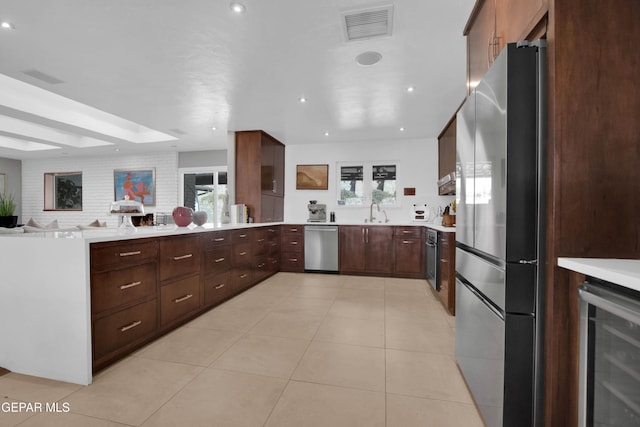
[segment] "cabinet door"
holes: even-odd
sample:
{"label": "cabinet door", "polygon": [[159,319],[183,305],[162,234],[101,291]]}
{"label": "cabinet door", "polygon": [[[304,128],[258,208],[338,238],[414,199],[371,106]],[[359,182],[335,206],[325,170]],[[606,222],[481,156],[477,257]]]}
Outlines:
{"label": "cabinet door", "polygon": [[261,144],[261,190],[263,194],[275,194],[274,156],[275,142],[263,134]]}
{"label": "cabinet door", "polygon": [[470,21],[471,26],[466,29],[467,41],[468,88],[469,92],[477,85],[488,69],[493,61],[495,53],[493,44],[495,36],[495,0],[480,0],[482,3],[472,21]]}
{"label": "cabinet door", "polygon": [[351,272],[365,272],[366,228],[359,226],[340,226],[339,239],[339,265],[340,271]]}
{"label": "cabinet door", "polygon": [[261,207],[260,218],[253,218],[257,222],[263,223],[274,222],[278,222],[275,218],[275,205],[278,201],[283,199],[267,194],[262,193],[261,198]]}
{"label": "cabinet door", "polygon": [[367,227],[366,236],[366,262],[365,269],[367,272],[384,273],[391,273],[393,270],[394,260],[393,245],[390,244],[393,238],[393,227],[385,226],[374,226]]}
{"label": "cabinet door", "polygon": [[397,275],[404,276],[409,276],[417,278],[423,278],[425,268],[424,247],[422,239],[396,237],[394,240],[395,258],[395,267],[394,271]]}
{"label": "cabinet door", "polygon": [[285,164],[285,146],[281,144],[276,142],[273,147],[273,165],[274,169],[273,178],[275,182],[274,188],[275,190],[275,195],[279,197],[284,197],[285,171],[284,172]]}
{"label": "cabinet door", "polygon": [[500,43],[500,48],[502,48],[508,43],[519,41],[525,38],[537,23],[536,21],[540,18],[541,10],[546,7],[546,0],[496,0],[496,34],[498,35]]}

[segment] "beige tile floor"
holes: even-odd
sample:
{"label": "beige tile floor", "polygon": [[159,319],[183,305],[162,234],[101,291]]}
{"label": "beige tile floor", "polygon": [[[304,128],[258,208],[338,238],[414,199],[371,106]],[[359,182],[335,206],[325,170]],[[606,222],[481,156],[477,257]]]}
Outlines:
{"label": "beige tile floor", "polygon": [[46,403],[57,402],[63,413],[0,412],[0,426],[209,426],[224,427],[281,426],[482,427],[482,422],[453,359],[455,318],[449,317],[423,280],[284,273],[279,273],[246,292],[210,311],[96,375],[92,385],[85,387],[10,373],[0,378],[0,395],[4,410],[13,402]]}

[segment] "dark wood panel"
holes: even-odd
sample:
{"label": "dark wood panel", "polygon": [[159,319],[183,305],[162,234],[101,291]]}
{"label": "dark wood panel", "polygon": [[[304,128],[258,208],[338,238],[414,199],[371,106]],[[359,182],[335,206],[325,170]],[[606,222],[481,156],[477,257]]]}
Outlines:
{"label": "dark wood panel", "polygon": [[493,48],[491,44],[495,33],[495,0],[478,0],[463,34],[467,35],[467,80],[469,92],[473,89],[485,74],[494,59],[494,55]]}
{"label": "dark wood panel", "polygon": [[249,228],[233,230],[231,234],[231,239],[233,244],[251,242],[253,238],[253,230]]}
{"label": "dark wood panel", "polygon": [[261,131],[244,131],[235,133],[236,153],[235,159],[236,167],[235,199],[237,203],[242,203],[247,205],[249,209],[249,214],[256,220],[261,217],[260,195],[261,195]]}
{"label": "dark wood panel", "polygon": [[231,248],[229,245],[222,246],[211,249],[204,252],[204,263],[205,267],[204,270],[205,274],[218,273],[229,269],[232,265]]}
{"label": "dark wood panel", "polygon": [[146,262],[151,260],[155,260],[158,254],[158,244],[156,240],[150,239],[130,240],[121,242],[91,243],[91,268],[96,271],[116,266],[121,266],[138,264]]}
{"label": "dark wood panel", "polygon": [[141,299],[155,296],[157,289],[157,265],[155,261],[137,266],[130,267],[98,273],[94,273],[91,278],[91,305],[92,313],[95,314],[134,302]]}
{"label": "dark wood panel", "polygon": [[254,284],[253,279],[253,274],[251,265],[245,267],[243,266],[234,267],[231,271],[231,281],[233,292],[236,293],[241,292],[248,288]]}
{"label": "dark wood panel", "polygon": [[339,226],[339,267],[341,272],[364,272],[366,267],[365,263],[366,255],[366,228],[362,226]]}
{"label": "dark wood panel", "polygon": [[224,231],[215,231],[204,233],[202,233],[200,238],[201,240],[202,248],[205,250],[209,249],[223,245],[227,245],[231,243],[231,231],[226,230]]}
{"label": "dark wood panel", "polygon": [[200,242],[198,236],[182,236],[178,237],[174,236],[160,241],[160,254],[159,259],[160,281],[164,281],[186,275],[199,273],[201,266],[201,255]]}
{"label": "dark wood panel", "polygon": [[496,31],[500,44],[501,49],[508,43],[524,40],[525,37],[541,17],[541,13],[547,9],[547,0],[496,0]]}
{"label": "dark wood panel", "polygon": [[251,266],[253,257],[252,252],[252,245],[250,242],[244,243],[234,244],[232,248],[232,254],[231,254],[233,266]]}
{"label": "dark wood panel", "polygon": [[197,310],[200,304],[200,280],[199,276],[195,276],[176,281],[161,287],[161,325],[164,326],[169,324]]}
{"label": "dark wood panel", "polygon": [[423,239],[394,237],[395,254],[394,275],[396,276],[416,278],[425,278],[425,263],[424,244]]}
{"label": "dark wood panel", "polygon": [[455,233],[451,233],[439,232],[439,248],[440,258],[439,262],[440,280],[440,290],[438,294],[444,306],[451,315],[455,315],[455,294],[456,290],[455,283]]}
{"label": "dark wood panel", "polygon": [[95,321],[93,328],[93,359],[98,359],[118,349],[143,338],[155,332],[157,327],[156,316],[156,299],[139,304],[128,309],[120,311],[110,316]]}
{"label": "dark wood panel", "polygon": [[407,238],[420,239],[422,238],[425,232],[423,227],[415,226],[395,226],[394,229],[394,236],[397,237]]}
{"label": "dark wood panel", "polygon": [[233,293],[231,281],[231,271],[227,271],[222,273],[208,276],[204,279],[204,302],[206,306],[214,305],[230,297]]}
{"label": "dark wood panel", "polygon": [[281,257],[280,266],[280,270],[284,272],[304,272],[304,256],[302,252],[298,251],[296,252],[282,252]]}
{"label": "dark wood panel", "polygon": [[393,245],[389,245],[393,238],[393,227],[387,226],[373,226],[367,228],[367,234],[366,239],[367,243],[366,256],[366,263],[365,270],[369,272],[383,274],[390,274],[393,272],[394,260]]}

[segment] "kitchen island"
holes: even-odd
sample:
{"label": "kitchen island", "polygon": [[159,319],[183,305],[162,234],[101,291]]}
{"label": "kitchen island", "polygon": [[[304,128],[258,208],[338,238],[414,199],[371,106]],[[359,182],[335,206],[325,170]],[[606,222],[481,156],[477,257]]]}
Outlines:
{"label": "kitchen island", "polygon": [[268,227],[270,224],[243,224],[234,226],[206,227],[178,227],[172,226],[142,227],[135,229],[104,229],[16,234],[0,236],[0,257],[3,276],[0,282],[0,327],[2,343],[0,347],[0,366],[19,373],[85,385],[91,383],[93,371],[92,355],[91,254],[91,247],[109,242],[124,243],[174,239],[184,236],[205,236],[214,232]]}

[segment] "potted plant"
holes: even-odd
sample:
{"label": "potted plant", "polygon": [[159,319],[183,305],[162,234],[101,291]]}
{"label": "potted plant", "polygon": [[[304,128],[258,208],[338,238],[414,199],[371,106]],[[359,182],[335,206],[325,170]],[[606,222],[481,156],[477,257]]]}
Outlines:
{"label": "potted plant", "polygon": [[0,196],[0,227],[12,228],[16,226],[18,217],[13,215],[16,208],[16,205],[12,194],[2,193]]}

